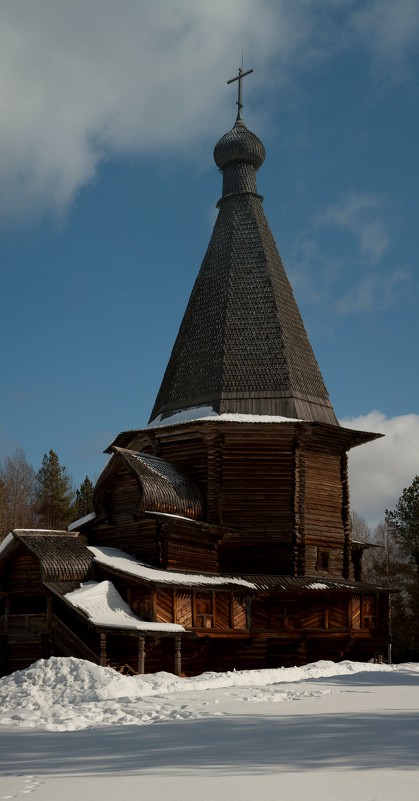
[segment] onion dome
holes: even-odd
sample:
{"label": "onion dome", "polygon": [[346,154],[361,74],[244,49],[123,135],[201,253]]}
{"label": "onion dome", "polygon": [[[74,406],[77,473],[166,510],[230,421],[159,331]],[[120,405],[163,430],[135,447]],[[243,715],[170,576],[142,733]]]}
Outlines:
{"label": "onion dome", "polygon": [[242,119],[238,119],[232,129],[222,136],[214,148],[214,159],[217,166],[222,170],[229,164],[234,162],[249,163],[253,165],[257,171],[265,160],[265,149],[262,143],[256,135],[248,130]]}

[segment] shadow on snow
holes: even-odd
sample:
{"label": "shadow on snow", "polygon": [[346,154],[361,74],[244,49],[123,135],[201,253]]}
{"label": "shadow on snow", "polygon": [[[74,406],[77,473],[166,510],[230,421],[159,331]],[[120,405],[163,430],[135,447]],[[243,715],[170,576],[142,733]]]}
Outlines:
{"label": "shadow on snow", "polygon": [[2,773],[34,772],[54,775],[125,774],[157,773],[161,772],[188,775],[200,772],[222,774],[318,770],[417,769],[419,748],[419,712],[404,711],[383,713],[281,716],[277,717],[249,716],[222,716],[196,720],[170,721],[148,726],[115,726],[71,732],[48,732],[37,730],[18,730],[0,734],[1,761],[0,766]]}

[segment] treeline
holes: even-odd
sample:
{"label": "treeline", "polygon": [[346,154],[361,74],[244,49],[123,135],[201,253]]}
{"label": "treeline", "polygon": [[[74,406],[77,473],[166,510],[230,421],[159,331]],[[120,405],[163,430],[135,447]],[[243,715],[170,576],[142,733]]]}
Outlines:
{"label": "treeline", "polygon": [[14,528],[35,528],[59,530],[66,529],[71,522],[93,511],[93,483],[87,475],[78,488],[74,488],[71,476],[65,467],[60,464],[57,454],[52,449],[43,457],[40,469],[36,471],[28,462],[22,449],[17,449],[13,455],[9,455],[0,461],[0,542]]}
{"label": "treeline", "polygon": [[384,520],[372,531],[363,518],[355,513],[352,517],[354,539],[371,543],[373,547],[369,548],[364,555],[364,564],[363,579],[397,591],[391,594],[392,657],[394,662],[409,661],[419,661],[419,476],[416,476],[410,486],[404,489],[394,509],[385,511]]}

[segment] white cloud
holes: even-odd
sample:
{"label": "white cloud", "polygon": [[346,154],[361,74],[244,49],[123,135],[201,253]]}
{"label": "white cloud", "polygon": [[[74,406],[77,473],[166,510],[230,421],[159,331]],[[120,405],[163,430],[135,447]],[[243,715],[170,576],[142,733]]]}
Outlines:
{"label": "white cloud", "polygon": [[255,4],[254,0],[213,0],[209,2],[158,0],[152,3],[145,0],[71,0],[39,0],[35,3],[16,0],[0,8],[0,176],[2,183],[0,218],[23,218],[38,213],[64,211],[80,187],[92,179],[101,160],[123,154],[155,154],[164,158],[189,152],[209,134],[213,140],[212,121],[218,114],[228,120],[233,117],[235,87],[226,88],[226,80],[237,71],[243,47],[247,58],[257,61],[259,69],[245,91],[253,92],[267,59],[278,50],[285,62],[301,41],[305,27],[298,25],[299,15],[284,12],[285,3],[272,4],[267,0]]}
{"label": "white cloud", "polygon": [[[410,279],[410,272],[405,266],[392,262],[393,234],[399,226],[397,205],[385,193],[359,192],[346,194],[319,212],[311,223],[301,233],[295,244],[294,254],[290,262],[290,272],[294,285],[303,296],[309,297],[311,308],[317,303],[323,310],[326,305],[340,315],[351,314],[355,312],[363,314],[386,309],[398,301]],[[342,246],[339,240],[339,254],[336,250],[334,234],[339,229],[350,236],[342,256]]]}
{"label": "white cloud", "polygon": [[361,46],[367,50],[371,59],[375,78],[380,82],[396,84],[409,77],[408,59],[411,53],[417,51],[417,45],[419,33],[419,5],[417,0],[371,0],[367,3],[360,3],[351,16],[348,31],[350,40],[358,40]]}
{"label": "white cloud", "polygon": [[[277,88],[319,61],[333,57],[342,45],[380,53],[383,61],[387,52],[391,65],[397,53],[400,64],[413,43],[417,16],[414,0],[372,2],[366,10],[353,3],[330,0],[275,0],[153,0],[36,0],[15,0],[0,5],[0,221],[32,218],[47,213],[60,214],[66,210],[79,189],[94,177],[101,160],[127,154],[154,155],[166,158],[199,150],[203,140],[214,138],[213,119],[231,119],[234,89],[225,85],[227,79],[237,68],[244,47],[246,66],[258,67],[245,90],[251,94],[263,82]],[[364,236],[364,246],[371,254],[381,234],[372,228]]]}
{"label": "white cloud", "polygon": [[385,435],[382,439],[357,447],[350,451],[349,464],[349,472],[352,510],[360,514],[372,525],[383,519],[386,508],[393,509],[404,488],[410,485],[414,477],[419,474],[419,415],[411,414],[388,418],[379,411],[371,411],[367,415],[339,420],[341,425],[358,430],[383,433]]}
{"label": "white cloud", "polygon": [[318,217],[316,223],[317,227],[338,226],[350,231],[357,239],[361,256],[366,258],[370,263],[377,263],[388,249],[390,243],[389,230],[392,218],[389,213],[390,202],[384,194],[359,192],[360,193],[351,193],[343,197],[335,204],[324,210]]}
{"label": "white cloud", "polygon": [[369,313],[377,309],[384,310],[396,302],[400,295],[400,290],[406,286],[410,279],[409,271],[404,268],[396,268],[387,273],[370,271],[361,276],[353,286],[335,301],[335,309],[340,314],[349,314],[353,312],[362,313]]}

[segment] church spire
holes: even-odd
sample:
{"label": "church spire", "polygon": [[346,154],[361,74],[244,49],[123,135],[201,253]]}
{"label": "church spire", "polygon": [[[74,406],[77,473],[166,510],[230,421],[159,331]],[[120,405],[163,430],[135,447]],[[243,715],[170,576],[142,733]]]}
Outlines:
{"label": "church spire", "polygon": [[242,121],[242,111],[243,107],[242,98],[242,81],[244,77],[252,73],[253,73],[253,69],[248,70],[244,72],[243,69],[243,62],[241,68],[240,66],[238,75],[233,78],[228,80],[226,84],[230,84],[238,80],[238,99],[236,102],[238,109],[236,123]]}
{"label": "church spire", "polygon": [[223,175],[223,194],[218,204],[219,212],[212,236],[191,296],[149,422],[161,421],[180,411],[195,409],[198,417],[209,407],[217,413],[242,413],[288,417],[339,425],[303,324],[299,310],[262,208],[262,197],[257,193],[256,173],[265,160],[265,148],[257,136],[247,129],[242,119],[241,79],[248,73],[239,70],[239,75],[230,81],[239,80],[238,117],[232,129],[221,138],[214,149],[214,159]]}
{"label": "church spire", "polygon": [[214,151],[214,159],[223,175],[223,196],[217,205],[219,206],[224,198],[231,195],[249,193],[257,194],[256,181],[256,172],[261,166],[265,159],[265,149],[262,143],[256,135],[247,129],[242,117],[242,83],[243,77],[252,73],[253,69],[244,72],[243,68],[239,68],[239,74],[227,82],[228,84],[238,81],[238,98],[236,102],[238,107],[237,119],[232,129],[223,136],[216,145]]}

